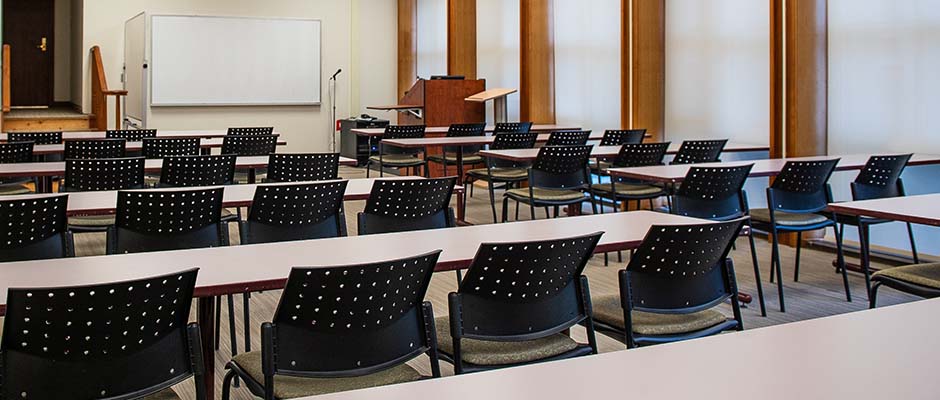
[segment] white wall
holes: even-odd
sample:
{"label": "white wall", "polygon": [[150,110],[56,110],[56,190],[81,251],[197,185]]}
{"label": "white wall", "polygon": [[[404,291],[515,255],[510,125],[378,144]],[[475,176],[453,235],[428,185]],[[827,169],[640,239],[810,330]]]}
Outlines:
{"label": "white wall", "polygon": [[397,104],[397,2],[393,0],[353,0],[353,36],[351,69],[348,75],[341,75],[339,81],[349,80],[351,84],[351,116],[366,113],[376,114],[376,111],[366,110],[367,105]]}
{"label": "white wall", "polygon": [[[518,89],[520,85],[520,45],[519,34],[520,10],[518,1],[496,0],[477,0],[477,57],[478,77],[486,80],[487,88],[509,88]],[[513,94],[508,97],[508,120],[513,121],[518,121],[520,113],[519,94]],[[486,113],[487,122],[494,122],[492,106],[488,103]]]}
{"label": "white wall", "polygon": [[72,21],[71,14],[72,0],[55,0],[54,7],[54,81],[53,83],[54,101],[59,102],[66,102],[71,100],[71,42],[70,38],[72,33],[71,26]]}
{"label": "white wall", "polygon": [[417,42],[416,46],[417,70],[417,75],[425,79],[433,75],[447,75],[447,0],[417,0]]}

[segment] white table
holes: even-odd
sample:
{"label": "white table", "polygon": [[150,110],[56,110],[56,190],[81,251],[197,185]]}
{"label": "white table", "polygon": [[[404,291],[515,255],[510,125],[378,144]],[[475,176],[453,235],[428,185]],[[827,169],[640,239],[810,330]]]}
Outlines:
{"label": "white table", "polygon": [[[47,144],[45,145],[35,145],[33,151],[33,155],[47,155],[64,154],[65,144]],[[211,139],[201,139],[200,146],[204,153],[209,149],[216,148],[222,148],[224,138],[213,138]],[[143,145],[141,141],[128,141],[125,146],[125,150],[128,152],[142,151]],[[287,145],[287,142],[279,139],[277,142],[277,146],[282,146]]]}
{"label": "white table", "polygon": [[[221,138],[227,135],[227,130],[161,130],[157,131],[157,138]],[[106,131],[67,131],[63,133],[63,140],[106,139]],[[5,132],[0,135],[0,141],[7,141],[7,135]],[[275,131],[271,134],[279,135],[279,132]]]}
{"label": "white table", "polygon": [[[501,159],[519,162],[531,161],[535,160],[540,149],[535,148],[529,149],[495,150],[485,150],[480,152],[480,156]],[[770,151],[768,146],[737,143],[728,143],[724,148],[723,153],[734,153],[749,152]],[[618,156],[622,146],[594,146],[592,149],[591,158],[598,158],[605,159],[614,158]],[[682,143],[672,143],[666,153],[673,155],[677,153]]]}

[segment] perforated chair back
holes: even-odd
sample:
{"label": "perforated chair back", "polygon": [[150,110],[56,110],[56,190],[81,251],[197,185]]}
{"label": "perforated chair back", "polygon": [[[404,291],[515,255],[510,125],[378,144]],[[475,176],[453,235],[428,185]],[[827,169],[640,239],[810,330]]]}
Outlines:
{"label": "perforated chair back", "polygon": [[142,141],[142,152],[144,157],[148,159],[160,159],[169,157],[190,156],[196,156],[200,154],[200,138],[144,138]]}
{"label": "perforated chair back", "polygon": [[97,139],[93,140],[71,140],[65,141],[64,155],[64,159],[95,159],[122,158],[125,156],[126,144],[126,139]]}
{"label": "perforated chair back", "polygon": [[742,218],[731,221],[705,224],[658,226],[652,226],[640,246],[635,252],[625,271],[621,271],[622,286],[621,291],[628,309],[648,312],[682,314],[697,312],[714,307],[737,294],[733,268],[727,260],[733,244],[745,222]]}
{"label": "perforated chair back", "polygon": [[632,144],[630,143],[622,145],[617,157],[613,161],[612,165],[617,168],[640,167],[662,165],[666,154],[671,143],[669,142],[661,143],[646,143]]}
{"label": "perforated chair back", "polygon": [[625,144],[638,144],[643,142],[647,131],[646,129],[630,129],[628,130],[606,130],[601,140],[600,145],[603,146],[621,146]]}
{"label": "perforated chair back", "polygon": [[140,156],[135,158],[103,159],[68,159],[65,163],[65,181],[59,192],[107,191],[114,190],[139,189],[144,188],[144,173],[145,159]]}
{"label": "perforated chair back", "polygon": [[274,350],[269,364],[261,366],[265,374],[283,374],[307,377],[345,377],[366,375],[399,365],[437,346],[436,338],[432,336],[434,322],[429,303],[423,301],[440,253],[437,251],[414,257],[360,265],[323,268],[293,268],[271,323],[262,326],[262,337],[270,337],[271,345],[262,347]]}
{"label": "perforated chair back", "polygon": [[213,247],[228,245],[227,226],[221,222],[221,215],[223,192],[221,188],[190,190],[158,190],[122,191],[118,192],[116,225],[108,228],[107,254],[117,254]]}
{"label": "perforated chair back", "polygon": [[346,223],[343,208],[344,195],[348,181],[335,181],[331,182],[283,185],[265,185],[257,187],[247,220],[240,223],[241,244],[249,244],[317,239],[346,236]]}
{"label": "perforated chair back", "polygon": [[768,203],[772,209],[786,212],[807,213],[816,212],[826,209],[828,204],[832,202],[832,195],[828,182],[840,159],[831,160],[809,161],[791,161],[787,162],[768,190]]}
{"label": "perforated chair back", "polygon": [[106,138],[117,138],[124,139],[130,142],[139,142],[146,138],[155,138],[157,134],[157,129],[124,129],[122,130],[106,130]]}
{"label": "perforated chair back", "polygon": [[722,140],[689,140],[685,141],[681,144],[680,148],[671,164],[684,164],[707,163],[716,162],[720,161],[721,154],[728,141],[726,138]]}
{"label": "perforated chair back", "polygon": [[735,219],[747,215],[748,209],[746,195],[743,188],[754,164],[729,167],[691,167],[682,184],[673,197],[671,210],[674,214],[712,220],[724,220]]}
{"label": "perforated chair back", "polygon": [[591,131],[576,130],[572,131],[555,131],[550,134],[546,146],[581,146],[586,145],[590,137]]}
{"label": "perforated chair back", "polygon": [[237,159],[236,155],[211,155],[205,156],[168,157],[163,160],[159,187],[187,187],[229,185],[234,184],[234,176]]}
{"label": "perforated chair back", "polygon": [[[538,138],[538,134],[534,132],[511,132],[509,133],[500,133],[494,134],[494,138],[493,142],[490,146],[490,150],[500,150],[529,149],[534,148]],[[485,159],[488,166],[494,168],[527,166],[531,164],[530,162],[517,162],[489,157]]]}
{"label": "perforated chair back", "polygon": [[227,130],[227,135],[247,136],[256,135],[272,135],[274,132],[274,127],[229,127]]}
{"label": "perforated chair back", "polygon": [[446,177],[448,178],[403,180],[377,180],[373,185],[370,196],[363,211],[358,216],[358,234],[361,235],[456,227],[456,221],[450,203],[457,177]]}
{"label": "perforated chair back", "polygon": [[[426,127],[425,125],[388,125],[385,129],[382,139],[408,139],[423,138],[425,137]],[[383,154],[416,154],[421,152],[421,149],[402,148],[394,146],[383,146],[380,147]]]}
{"label": "perforated chair back", "polygon": [[593,146],[586,145],[578,146],[547,146],[540,148],[536,159],[533,163],[530,172],[530,183],[531,187],[562,189],[584,188],[589,186],[591,181],[589,168],[588,164]]}
{"label": "perforated chair back", "polygon": [[853,201],[904,196],[904,188],[900,177],[913,154],[905,154],[903,155],[878,155],[870,157],[865,166],[851,185]]}
{"label": "perforated chair back", "polygon": [[74,253],[71,235],[68,231],[67,222],[68,195],[53,195],[55,196],[32,197],[28,199],[0,200],[0,262],[5,262],[72,257]]}
{"label": "perforated chair back", "polygon": [[[475,123],[471,124],[451,124],[448,129],[447,137],[480,137],[485,136],[486,124],[484,123]],[[483,146],[463,146],[463,150],[464,154],[470,154],[475,153],[481,150]],[[461,146],[444,146],[444,153],[456,153],[461,150]]]}
{"label": "perforated chair back", "polygon": [[12,132],[7,134],[9,142],[21,142],[28,141],[33,142],[37,145],[58,144],[63,143],[63,135],[62,131],[50,131],[46,132]]}
{"label": "perforated chair back", "polygon": [[34,142],[8,142],[6,143],[0,143],[0,164],[20,163],[24,163],[33,161]]}
{"label": "perforated chair back", "polygon": [[583,286],[586,282],[581,276],[603,232],[588,235],[561,239],[508,243],[485,243],[480,246],[456,294],[451,294],[450,314],[460,316],[462,331],[457,335],[472,339],[521,341],[536,339],[560,332],[588,318],[587,295]]}
{"label": "perforated chair back", "polygon": [[338,179],[339,161],[340,153],[310,153],[306,154],[270,154],[266,182],[294,182],[332,180]]}
{"label": "perforated chair back", "polygon": [[[124,399],[139,398],[168,389],[201,371],[202,358],[198,326],[187,324],[197,271],[193,269],[179,273],[131,281],[85,286],[49,288],[18,288],[9,290],[2,343],[2,391],[5,399],[90,399],[95,398]],[[201,372],[196,378],[198,398],[205,399]]]}
{"label": "perforated chair back", "polygon": [[530,132],[533,125],[533,122],[501,122],[495,124],[494,134],[507,133],[526,133]]}
{"label": "perforated chair back", "polygon": [[278,135],[229,135],[223,138],[223,143],[221,151],[222,154],[229,154],[241,156],[265,156],[276,152]]}

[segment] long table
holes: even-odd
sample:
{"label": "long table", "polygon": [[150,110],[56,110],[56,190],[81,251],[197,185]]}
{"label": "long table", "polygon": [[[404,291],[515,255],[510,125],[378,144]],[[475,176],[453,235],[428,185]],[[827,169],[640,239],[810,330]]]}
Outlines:
{"label": "long table", "polygon": [[197,299],[197,319],[201,329],[209,398],[213,398],[215,379],[214,320],[214,296],[283,288],[292,266],[330,266],[366,263],[402,258],[442,249],[436,271],[446,271],[466,268],[482,243],[542,240],[582,235],[604,231],[595,252],[605,252],[637,248],[651,226],[699,223],[703,220],[639,210],[634,212],[464,227],[304,241],[160,252],[4,263],[0,269],[0,303],[4,312],[9,288],[72,286],[116,282],[179,272],[196,266],[200,267],[194,295]]}
{"label": "long table", "polygon": [[332,394],[308,398],[322,400],[350,400],[369,399],[404,400],[437,398],[450,400],[587,399],[613,398],[718,400],[732,398],[778,400],[805,399],[838,399],[877,400],[892,399],[929,400],[938,398],[940,387],[932,362],[940,357],[940,319],[931,317],[940,313],[940,299],[935,299],[681,342],[519,367]]}
{"label": "long table", "polygon": [[[579,130],[583,128],[571,125],[543,124],[536,124],[531,127],[530,131],[535,132],[547,132],[569,130]],[[372,137],[381,136],[385,133],[385,128],[360,128],[358,129],[352,129],[350,132],[359,136],[363,136]],[[425,134],[439,135],[448,133],[449,127],[426,127]],[[485,128],[485,132],[492,133],[495,131],[495,126],[489,125]]]}
{"label": "long table", "polygon": [[[161,138],[221,138],[227,136],[227,130],[158,130],[156,137]],[[106,138],[106,131],[67,131],[63,133],[63,140],[72,140],[101,139]],[[0,141],[7,141],[7,135],[5,132],[0,135]],[[277,135],[280,133],[275,131],[272,133]]]}
{"label": "long table", "polygon": [[[537,148],[529,149],[495,150],[485,150],[480,152],[480,156],[501,159],[519,162],[531,161],[535,160],[540,150]],[[761,151],[769,151],[769,146],[737,143],[728,143],[722,153],[758,152]],[[591,156],[593,158],[615,158],[620,152],[621,146],[593,146]],[[666,153],[676,155],[682,143],[672,143]]]}
{"label": "long table", "polygon": [[829,205],[830,210],[839,214],[854,216],[861,216],[899,221],[934,226],[940,226],[940,194],[921,195],[839,203],[834,203]]}
{"label": "long table", "polygon": [[[34,145],[33,155],[47,155],[64,154],[65,144],[47,144],[45,145]],[[201,139],[200,146],[203,151],[214,148],[221,148],[223,144],[223,138],[213,138],[209,139]],[[126,151],[129,152],[142,151],[143,147],[142,142],[136,141],[128,141],[125,146]],[[286,141],[279,139],[278,138],[277,145],[280,146],[288,145]]]}

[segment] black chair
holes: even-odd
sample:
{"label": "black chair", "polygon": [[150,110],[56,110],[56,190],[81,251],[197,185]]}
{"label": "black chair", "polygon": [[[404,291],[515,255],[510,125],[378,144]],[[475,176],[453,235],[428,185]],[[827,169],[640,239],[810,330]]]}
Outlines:
{"label": "black chair", "polygon": [[[0,164],[25,163],[34,161],[34,157],[33,153],[34,147],[34,142],[9,142],[7,143],[0,143]],[[0,196],[26,194],[32,193],[32,191],[23,185],[32,182],[32,178],[0,178]]]}
{"label": "black chair", "polygon": [[206,156],[194,156],[168,157],[164,158],[162,166],[159,187],[188,187],[229,185],[234,184],[235,167],[238,158],[234,155],[208,155]]}
{"label": "black chair", "polygon": [[122,129],[120,130],[106,130],[106,138],[115,138],[124,139],[129,142],[139,142],[146,138],[155,138],[157,134],[157,129]]}
{"label": "black chair", "polygon": [[[680,341],[708,336],[731,330],[744,330],[733,264],[728,256],[744,222],[743,218],[726,222],[688,225],[652,226],[626,268],[619,273],[620,295],[601,296],[593,300],[594,322],[597,330],[625,343],[628,348]],[[725,302],[730,302],[734,318],[728,318],[714,308]]]}
{"label": "black chair", "polygon": [[48,131],[46,132],[11,132],[7,134],[8,142],[32,142],[37,145],[59,144],[63,143],[63,131]]}
{"label": "black chair", "polygon": [[[610,182],[597,184],[592,187],[598,197],[613,201],[613,210],[620,210],[620,202],[636,201],[639,209],[643,200],[649,200],[651,210],[653,209],[653,199],[668,195],[664,187],[626,178],[610,176]],[[624,144],[617,156],[608,167],[597,172],[602,176],[609,176],[606,169],[613,168],[628,168],[663,165],[663,161],[670,145],[669,141],[664,143],[652,143]],[[602,206],[601,213],[605,212]]]}
{"label": "black chair", "polygon": [[239,376],[253,395],[267,399],[303,397],[418,380],[424,377],[405,363],[423,354],[428,354],[433,377],[440,376],[432,305],[423,300],[440,253],[436,251],[415,257],[361,265],[321,268],[294,268],[291,272],[272,321],[261,325],[262,350],[239,355],[226,365],[228,371],[223,382],[222,400],[229,399],[232,379]]}
{"label": "black chair", "polygon": [[588,164],[593,146],[588,145],[580,146],[547,146],[540,149],[536,159],[528,172],[528,188],[521,188],[509,189],[504,193],[502,222],[506,222],[508,218],[508,200],[529,205],[531,218],[536,220],[535,211],[536,207],[545,207],[547,215],[549,208],[554,208],[554,216],[558,217],[560,206],[577,206],[579,210],[583,202],[587,201],[591,202],[593,212],[597,214],[597,209],[593,194],[590,171]]}
{"label": "black chair", "polygon": [[457,177],[433,179],[420,179],[378,180],[374,182],[370,196],[363,211],[358,214],[358,234],[363,235],[456,227],[456,219],[450,203]]}
{"label": "black chair", "polygon": [[[497,184],[501,184],[507,190],[528,179],[528,168],[531,163],[527,162],[517,162],[506,160],[490,158],[485,158],[486,168],[469,170],[467,174],[471,190],[470,194],[472,198],[473,181],[481,180],[487,183],[494,223],[498,223],[495,198],[495,189]],[[489,146],[490,150],[530,149],[535,146],[538,136],[536,132],[495,133],[493,143]]]}
{"label": "black chair", "polygon": [[[477,153],[483,148],[482,144],[472,146],[443,146],[442,154],[438,155],[428,155],[427,161],[444,165],[445,173],[448,166],[453,165],[458,165],[458,153],[462,154],[461,158],[464,166],[469,166],[478,165],[483,163],[483,158]],[[486,123],[476,123],[474,124],[453,124],[449,126],[446,137],[480,137],[485,136]]]}
{"label": "black chair", "polygon": [[940,297],[940,263],[932,263],[928,264],[918,264],[895,267],[881,270],[871,276],[872,286],[869,296],[869,308],[875,308],[877,304],[877,291],[882,286],[886,286],[902,292],[926,298],[935,298]]}
{"label": "black chair", "polygon": [[[592,309],[588,280],[582,273],[603,232],[583,236],[550,240],[513,243],[485,243],[480,246],[457,292],[448,295],[449,317],[438,318],[436,322],[441,358],[453,364],[456,374],[569,358],[597,353],[597,344],[591,319]],[[577,343],[567,335],[566,330],[583,323],[587,332],[588,344]]]}
{"label": "black chair", "polygon": [[[66,159],[65,178],[64,183],[60,186],[59,191],[65,192],[109,191],[118,190],[141,189],[145,187],[144,176],[145,159],[141,157],[135,158],[105,159]],[[103,215],[88,215],[72,216],[68,218],[69,230],[75,232],[103,232],[115,224],[115,216],[110,214]]]}
{"label": "black chair", "polygon": [[278,135],[228,135],[223,138],[223,143],[221,151],[222,154],[229,154],[241,156],[266,156],[276,152]]}
{"label": "black chair", "polygon": [[265,182],[297,182],[331,180],[338,179],[339,161],[340,153],[309,153],[305,154],[269,154],[268,171]]}
{"label": "black chair", "polygon": [[555,131],[550,133],[546,146],[582,146],[586,145],[590,137],[591,131],[577,130],[571,131]]}
{"label": "black chair", "polygon": [[346,236],[346,223],[343,205],[345,191],[348,181],[336,181],[319,183],[280,185],[265,185],[257,187],[247,220],[239,222],[241,244],[251,244],[315,239]]}
{"label": "black chair", "polygon": [[206,400],[203,357],[198,324],[187,324],[198,270],[193,269],[179,273],[123,282],[71,287],[10,289],[7,298],[6,319],[0,350],[2,354],[0,391],[8,398],[39,399],[88,399],[97,398],[120,399],[179,399],[172,387],[194,376],[197,399]]}
{"label": "black chair", "polygon": [[[673,214],[715,221],[726,221],[743,218],[747,218],[745,224],[749,224],[749,206],[744,186],[754,164],[741,165],[743,166],[725,167],[691,167],[678,191],[673,195],[670,210]],[[758,260],[752,229],[748,229],[745,233],[748,237],[757,288],[758,298],[762,316],[766,316],[766,311]]]}
{"label": "black chair", "polygon": [[533,122],[499,122],[495,124],[494,135],[504,133],[529,133],[533,125]]}
{"label": "black chair", "polygon": [[8,200],[0,200],[0,233],[4,239],[0,243],[0,262],[8,262],[73,257],[74,253],[72,236],[67,227],[67,195],[53,195],[26,199]]}
{"label": "black chair", "polygon": [[243,136],[260,135],[273,135],[274,127],[229,127],[227,130],[227,135]]}
{"label": "black chair", "polygon": [[385,146],[381,140],[394,139],[405,139],[424,138],[426,129],[425,125],[390,125],[386,127],[378,145],[378,155],[370,155],[366,165],[366,177],[369,177],[371,168],[373,164],[377,164],[379,169],[380,177],[384,175],[384,168],[388,167],[393,168],[412,168],[415,175],[418,175],[417,171],[419,167],[423,168],[425,177],[429,176],[427,166],[427,160],[420,158],[421,149],[401,148],[393,146]]}
{"label": "black chair", "polygon": [[721,154],[728,141],[726,138],[722,140],[688,140],[683,142],[680,147],[671,164],[690,164],[719,162]]}
{"label": "black chair", "polygon": [[630,129],[626,130],[606,130],[600,142],[600,146],[621,146],[625,144],[638,144],[643,142],[647,131],[646,129]]}
{"label": "black chair", "polygon": [[64,159],[98,159],[121,158],[125,157],[126,143],[126,139],[96,139],[92,140],[71,140],[65,141],[64,155]]}
{"label": "black chair", "polygon": [[200,155],[200,138],[144,138],[142,141],[142,151],[145,158],[150,159],[160,159],[169,157],[192,156]]}
{"label": "black chair", "polygon": [[[778,292],[781,312],[785,312],[785,308],[779,249],[779,233],[796,232],[797,238],[794,282],[799,280],[799,266],[802,243],[802,232],[824,229],[832,226],[837,238],[841,234],[834,214],[826,211],[828,204],[834,202],[828,181],[840,159],[816,161],[791,161],[786,163],[767,191],[768,208],[750,210],[752,227],[771,233],[773,249],[771,268],[771,283],[777,275]],[[847,301],[851,301],[851,297],[847,274],[845,270],[841,242],[837,240],[838,262],[842,275]]]}

